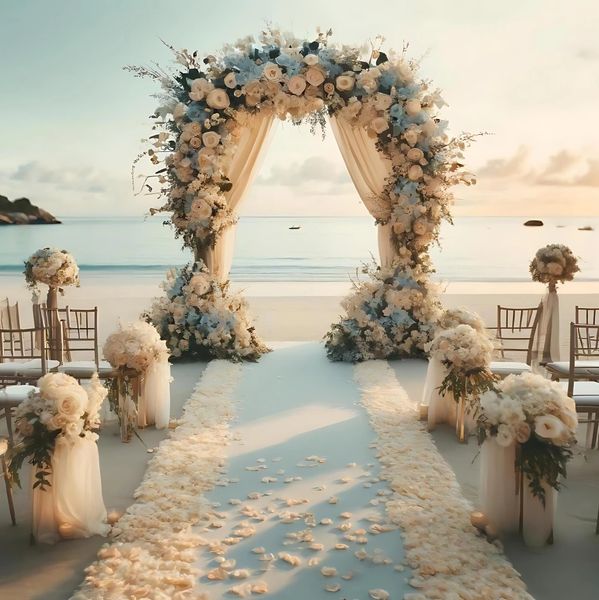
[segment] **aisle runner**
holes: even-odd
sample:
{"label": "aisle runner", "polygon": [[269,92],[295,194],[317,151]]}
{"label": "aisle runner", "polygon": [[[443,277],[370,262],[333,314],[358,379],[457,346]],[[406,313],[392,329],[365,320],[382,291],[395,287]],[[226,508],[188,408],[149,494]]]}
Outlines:
{"label": "aisle runner", "polygon": [[228,474],[218,482],[219,487],[206,497],[215,504],[214,520],[208,531],[202,533],[209,543],[200,556],[200,588],[210,600],[237,596],[256,597],[260,592],[278,600],[309,600],[339,598],[402,598],[404,592],[412,590],[406,582],[413,577],[402,563],[404,558],[401,534],[385,519],[383,499],[392,492],[378,479],[378,465],[370,446],[374,437],[364,410],[359,406],[360,396],[353,379],[353,366],[327,362],[321,345],[312,343],[280,347],[254,365],[248,365],[236,394],[240,412],[232,430],[237,439],[229,448]]}

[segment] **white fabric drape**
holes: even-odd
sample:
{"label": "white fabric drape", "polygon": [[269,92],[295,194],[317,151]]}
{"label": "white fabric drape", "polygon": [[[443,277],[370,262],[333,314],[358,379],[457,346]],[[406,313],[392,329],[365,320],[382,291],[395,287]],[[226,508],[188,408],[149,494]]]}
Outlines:
{"label": "white fabric drape", "polygon": [[493,439],[486,439],[482,445],[480,452],[480,478],[479,497],[482,511],[488,518],[491,524],[501,533],[508,533],[517,531],[519,526],[519,501],[516,492],[516,478],[515,465],[516,449],[514,443],[507,447],[502,447]]}
{"label": "white fabric drape", "polygon": [[171,377],[170,364],[167,359],[162,361],[154,361],[148,368],[144,374],[141,393],[140,404],[138,408],[138,413],[143,411],[143,415],[138,415],[138,422],[141,417],[146,425],[154,425],[158,429],[162,429],[168,427],[170,416],[170,381]]}
{"label": "white fabric drape", "polygon": [[430,356],[421,404],[428,407],[428,426],[429,430],[434,430],[437,424],[444,423],[455,424],[456,416],[456,404],[453,398],[449,393],[443,396],[439,393],[439,388],[447,374],[447,368],[434,356]]}
{"label": "white fabric drape", "polygon": [[559,299],[556,290],[550,290],[545,295],[540,303],[541,315],[537,337],[537,362],[542,363],[546,363],[560,360],[559,319]]}
{"label": "white fabric drape", "polygon": [[[243,125],[239,141],[230,165],[225,174],[232,183],[232,189],[224,195],[230,208],[235,214],[251,183],[259,165],[260,160],[263,155],[275,117],[271,114],[258,112],[248,117],[247,123]],[[205,263],[210,272],[222,282],[227,281],[233,258],[235,239],[235,225],[232,225],[222,232],[214,247],[202,248],[199,252],[199,256]]]}
{"label": "white fabric drape", "polygon": [[[480,455],[480,480],[479,495],[481,510],[488,518],[490,523],[502,534],[519,531],[520,517],[520,495],[516,493],[518,475],[515,467],[516,443],[504,448],[493,439],[488,439],[482,445]],[[545,491],[546,503],[545,508],[539,499],[533,495],[530,489],[528,477],[524,477],[522,493],[522,533],[525,544],[531,547],[543,546],[551,541],[558,493],[550,486],[542,484]]]}
{"label": "white fabric drape", "polygon": [[58,437],[52,458],[52,472],[49,478],[51,486],[42,491],[39,487],[34,489],[32,494],[33,512],[33,534],[36,541],[44,543],[54,543],[61,539],[84,538],[95,534],[104,535],[108,533],[109,527],[106,522],[106,510],[103,500],[98,450],[95,441],[85,438],[78,438],[72,443]]}
{"label": "white fabric drape", "polygon": [[[370,137],[364,127],[354,126],[346,119],[333,116],[331,120],[331,126],[342,156],[351,178],[360,197],[371,215],[376,219],[386,220],[389,216],[391,208],[388,202],[381,197],[386,181],[392,170],[391,162],[376,149],[376,140]],[[391,225],[378,225],[378,243],[381,266],[389,266],[395,257],[395,253],[391,240]]]}

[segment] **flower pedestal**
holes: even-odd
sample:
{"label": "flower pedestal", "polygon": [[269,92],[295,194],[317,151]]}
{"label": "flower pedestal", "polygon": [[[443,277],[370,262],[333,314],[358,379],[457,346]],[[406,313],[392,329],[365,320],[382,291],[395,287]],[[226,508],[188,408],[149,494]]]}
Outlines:
{"label": "flower pedestal", "polygon": [[49,322],[48,342],[50,358],[54,360],[62,361],[63,355],[63,334],[60,319],[58,313],[58,288],[54,286],[49,286],[46,302],[46,306],[48,310]]}
{"label": "flower pedestal", "polygon": [[41,486],[34,487],[32,497],[33,522],[32,527],[33,539],[38,542],[51,544],[63,539],[85,538],[94,535],[107,535],[109,527],[106,522],[107,515],[103,500],[99,459],[97,444],[93,438],[87,437],[77,437],[72,441],[62,437],[58,437],[51,461],[51,474],[45,477],[51,484],[42,489]]}
{"label": "flower pedestal", "polygon": [[545,364],[555,361],[559,361],[560,353],[559,322],[559,300],[555,283],[549,283],[548,289],[539,306],[541,315],[537,340],[537,361],[541,364]]}
{"label": "flower pedestal", "polygon": [[520,517],[519,530],[526,545],[530,547],[542,547],[548,544],[553,544],[553,531],[554,521],[557,504],[558,492],[552,487],[543,482],[542,486],[545,492],[545,503],[543,504],[541,500],[532,494],[529,486],[530,480],[526,477],[521,475],[520,502]]}

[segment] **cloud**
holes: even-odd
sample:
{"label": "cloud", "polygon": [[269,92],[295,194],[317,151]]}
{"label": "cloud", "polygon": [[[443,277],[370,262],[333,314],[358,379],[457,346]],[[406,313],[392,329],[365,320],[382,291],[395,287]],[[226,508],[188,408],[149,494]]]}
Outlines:
{"label": "cloud", "polygon": [[528,161],[530,154],[529,149],[525,146],[520,146],[512,157],[491,159],[476,172],[481,180],[486,178],[493,179],[502,179],[537,186],[576,186],[599,187],[599,159],[594,159],[565,149],[561,150],[550,156],[546,164],[540,169],[530,169]]}
{"label": "cloud", "polygon": [[586,61],[594,61],[599,59],[599,50],[597,49],[586,47],[582,47],[577,51],[575,56],[580,59]]}
{"label": "cloud", "polygon": [[13,172],[9,174],[9,180],[31,184],[35,183],[52,185],[61,190],[73,190],[95,194],[108,192],[108,187],[106,184],[106,180],[92,169],[84,167],[70,168],[53,168],[45,166],[37,161],[31,161],[18,165]]}
{"label": "cloud", "polygon": [[274,165],[268,175],[258,177],[256,183],[260,185],[274,186],[278,185],[292,187],[305,187],[309,184],[317,183],[321,186],[325,186],[326,194],[334,194],[336,189],[345,191],[346,184],[352,183],[348,174],[343,166],[323,156],[310,156],[301,162],[297,162],[286,165]]}

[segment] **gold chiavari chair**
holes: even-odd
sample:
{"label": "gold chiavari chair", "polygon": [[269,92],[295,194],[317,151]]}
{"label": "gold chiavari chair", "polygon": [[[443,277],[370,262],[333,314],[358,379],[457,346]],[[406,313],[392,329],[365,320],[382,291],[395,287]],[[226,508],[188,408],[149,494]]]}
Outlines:
{"label": "gold chiavari chair", "polygon": [[575,311],[575,321],[576,323],[592,325],[599,325],[599,307],[581,307],[576,304]]}
{"label": "gold chiavari chair", "polygon": [[594,448],[599,440],[599,367],[595,366],[599,357],[599,325],[578,324],[573,322],[570,325],[570,349],[568,381],[562,383],[568,394],[574,401],[578,413],[586,414],[586,420],[578,422],[587,424],[587,446]]}
{"label": "gold chiavari chair", "polygon": [[9,447],[8,440],[3,437],[0,441],[0,462],[2,470],[3,479],[4,477],[8,505],[11,518],[12,524],[16,526],[16,518],[13,497],[6,459],[6,454]]}
{"label": "gold chiavari chair", "polygon": [[[540,306],[528,308],[511,308],[497,305],[497,327],[493,329],[497,340],[500,345],[498,350],[501,360],[492,362],[490,368],[493,373],[503,378],[511,374],[519,374],[532,371],[532,364],[534,345],[542,310]],[[518,361],[510,360],[514,354],[525,354],[525,361]]]}

